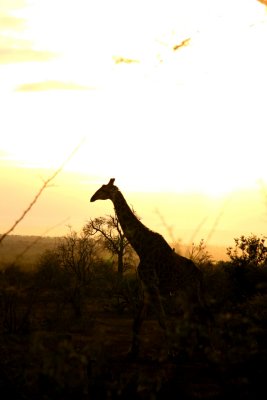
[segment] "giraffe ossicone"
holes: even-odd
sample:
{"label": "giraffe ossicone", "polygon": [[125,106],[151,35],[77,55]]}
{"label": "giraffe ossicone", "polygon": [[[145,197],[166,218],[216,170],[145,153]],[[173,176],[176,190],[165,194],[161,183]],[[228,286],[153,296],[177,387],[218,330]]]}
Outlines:
{"label": "giraffe ossicone", "polygon": [[165,313],[162,301],[162,296],[172,296],[176,295],[183,299],[184,304],[188,310],[192,311],[192,314],[201,313],[204,315],[205,304],[202,295],[202,274],[200,270],[193,262],[193,261],[178,254],[173,249],[160,234],[149,229],[138,219],[127,203],[124,197],[118,187],[114,185],[115,178],[111,178],[108,184],[101,186],[90,199],[91,203],[97,200],[111,200],[112,202],[120,224],[126,237],[139,257],[140,261],[137,269],[144,291],[144,295],[138,312],[134,319],[133,326],[133,335],[130,353],[133,355],[137,355],[140,343],[140,330],[146,315],[146,309],[149,303],[154,307],[159,324],[164,331],[168,341],[168,332]]}

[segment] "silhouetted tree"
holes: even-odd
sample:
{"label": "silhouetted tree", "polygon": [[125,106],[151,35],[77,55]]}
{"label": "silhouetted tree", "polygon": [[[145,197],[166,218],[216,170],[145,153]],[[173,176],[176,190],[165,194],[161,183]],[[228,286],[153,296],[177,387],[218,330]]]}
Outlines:
{"label": "silhouetted tree", "polygon": [[93,273],[93,268],[98,261],[97,242],[84,230],[79,234],[70,228],[70,233],[62,239],[58,246],[56,251],[59,259],[60,265],[72,278],[73,285],[69,292],[69,300],[71,303],[77,316],[81,316],[81,309],[84,293],[91,281]]}
{"label": "silhouetted tree", "polygon": [[125,236],[121,227],[119,223],[117,215],[109,215],[105,217],[101,217],[89,220],[89,222],[85,225],[84,230],[85,234],[90,235],[97,235],[99,240],[102,241],[104,248],[108,250],[113,256],[117,256],[117,269],[120,279],[123,275],[124,271],[132,265],[132,260],[134,256],[134,253],[131,246],[129,242]]}

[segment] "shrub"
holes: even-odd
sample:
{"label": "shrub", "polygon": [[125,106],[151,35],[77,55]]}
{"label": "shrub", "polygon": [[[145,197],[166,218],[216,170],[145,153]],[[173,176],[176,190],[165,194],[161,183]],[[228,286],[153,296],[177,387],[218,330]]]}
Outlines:
{"label": "shrub", "polygon": [[252,234],[251,236],[247,237],[243,235],[239,238],[234,238],[235,244],[235,248],[229,247],[227,249],[227,253],[231,260],[233,264],[241,267],[250,264],[256,266],[261,266],[267,263],[267,248],[265,245],[265,241],[266,237],[262,236],[263,237],[258,237]]}

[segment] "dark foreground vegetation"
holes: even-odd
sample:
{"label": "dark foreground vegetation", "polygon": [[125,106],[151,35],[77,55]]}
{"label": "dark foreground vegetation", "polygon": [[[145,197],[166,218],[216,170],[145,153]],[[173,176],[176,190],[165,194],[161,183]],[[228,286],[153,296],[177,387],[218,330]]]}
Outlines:
{"label": "dark foreground vegetation", "polygon": [[141,354],[133,360],[127,358],[127,352],[130,346],[132,319],[137,309],[140,296],[139,284],[135,272],[136,259],[131,253],[124,252],[122,256],[123,264],[118,272],[117,258],[103,257],[103,249],[99,251],[101,243],[92,236],[92,230],[87,229],[80,236],[73,232],[52,250],[44,252],[31,269],[23,269],[16,264],[3,264],[0,275],[0,395],[2,399],[120,399],[225,399],[231,397],[238,399],[261,399],[266,388],[267,354],[267,266],[264,240],[253,237],[236,239],[234,248],[228,248],[229,262],[212,262],[203,248],[194,249],[195,261],[203,271],[206,302],[213,316],[212,330],[203,324],[195,325],[181,315],[170,299],[165,300],[171,328],[174,353],[168,357],[164,351],[164,338],[151,309],[143,329]]}

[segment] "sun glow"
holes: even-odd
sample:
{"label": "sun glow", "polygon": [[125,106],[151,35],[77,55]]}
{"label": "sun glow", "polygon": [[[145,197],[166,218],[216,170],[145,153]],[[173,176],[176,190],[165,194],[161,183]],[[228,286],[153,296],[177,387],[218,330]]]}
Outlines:
{"label": "sun glow", "polygon": [[114,176],[119,185],[129,191],[143,192],[202,193],[218,198],[243,188],[256,188],[258,180],[267,181],[267,174],[265,166],[266,128],[267,60],[265,54],[267,35],[267,14],[264,5],[255,0],[182,0],[148,1],[112,0],[27,0],[18,2],[26,7],[8,8],[8,4],[0,10],[7,13],[10,26],[0,27],[0,49],[4,49],[1,65],[0,89],[1,123],[1,161],[21,167],[56,169],[82,140],[80,147],[64,169],[89,177],[84,183],[102,183]]}

